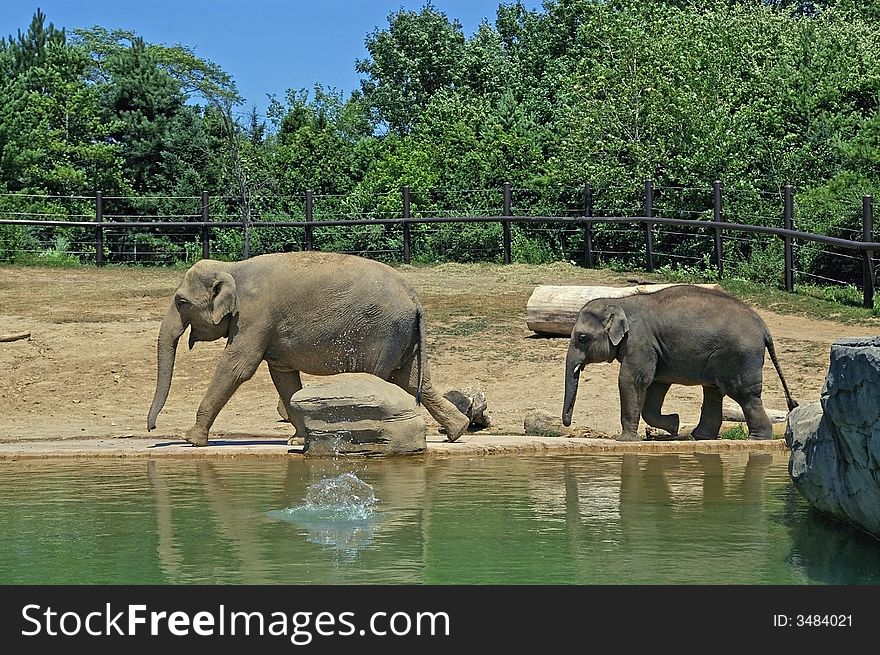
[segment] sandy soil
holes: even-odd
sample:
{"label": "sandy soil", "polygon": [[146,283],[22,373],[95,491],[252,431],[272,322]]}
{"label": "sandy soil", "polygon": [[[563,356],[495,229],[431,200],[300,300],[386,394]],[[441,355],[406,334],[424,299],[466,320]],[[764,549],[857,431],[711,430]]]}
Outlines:
{"label": "sandy soil", "polygon": [[[158,440],[178,438],[190,425],[224,342],[202,343],[189,352],[182,340],[169,399],[153,433],[146,433],[146,417],[155,384],[155,342],[160,321],[183,271],[155,269],[62,269],[3,267],[0,277],[0,334],[29,331],[32,338],[0,344],[0,441],[109,437],[146,437]],[[522,434],[525,411],[536,408],[557,415],[561,412],[566,338],[537,338],[525,324],[525,305],[536,284],[588,284],[627,285],[625,277],[602,271],[590,271],[563,264],[540,266],[447,265],[399,268],[415,286],[425,307],[428,325],[429,357],[433,378],[440,389],[468,386],[485,391],[494,425],[486,434]],[[773,334],[777,351],[794,396],[801,402],[818,399],[827,368],[830,344],[837,338],[875,333],[878,329],[782,315],[759,309]],[[293,428],[277,419],[275,391],[264,364],[253,379],[241,387],[217,419],[211,436],[290,436]],[[619,403],[616,383],[617,363],[589,366],[583,378],[572,425],[586,432],[616,434],[619,430]],[[698,419],[701,397],[699,387],[672,387],[664,409],[681,413],[683,423],[694,423]],[[786,409],[780,382],[768,358],[765,364],[764,402],[767,408]],[[438,427],[425,412],[431,432]]]}

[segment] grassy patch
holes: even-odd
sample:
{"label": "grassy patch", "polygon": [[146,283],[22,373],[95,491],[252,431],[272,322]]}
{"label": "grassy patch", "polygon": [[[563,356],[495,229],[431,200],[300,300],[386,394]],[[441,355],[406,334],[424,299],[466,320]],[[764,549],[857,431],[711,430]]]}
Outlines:
{"label": "grassy patch", "polygon": [[758,283],[739,277],[726,277],[718,281],[714,270],[704,271],[697,269],[673,270],[664,268],[653,274],[644,274],[644,278],[664,282],[718,283],[730,294],[750,304],[779,313],[833,321],[846,324],[876,326],[880,325],[880,298],[875,309],[862,308],[862,291],[852,286],[833,286],[795,285],[795,293],[788,293],[783,289]]}
{"label": "grassy patch", "polygon": [[546,437],[551,437],[555,438],[564,436],[561,432],[553,430],[531,430],[525,433],[529,436]]}
{"label": "grassy patch", "polygon": [[749,438],[747,429],[741,425],[737,425],[720,432],[720,439],[745,440]]}
{"label": "grassy patch", "polygon": [[[880,298],[874,310],[862,307],[862,291],[854,286],[824,286],[797,284],[794,293],[736,276],[727,276],[720,280],[712,266],[663,267],[651,274],[638,270],[629,270],[623,265],[600,269],[586,269],[560,262],[538,265],[519,264],[505,265],[487,263],[467,264],[446,263],[437,265],[400,266],[399,270],[414,284],[425,306],[430,308],[430,319],[453,323],[452,333],[461,336],[473,335],[491,328],[500,319],[521,315],[534,286],[540,284],[601,284],[618,285],[630,283],[634,279],[662,282],[719,283],[728,293],[754,306],[780,313],[877,328],[880,324]],[[162,266],[109,263],[102,270],[67,253],[62,242],[54,248],[39,254],[22,255],[15,264],[51,268],[74,268],[84,271],[113,271],[120,281],[131,279],[122,272],[140,271],[152,276],[175,275],[191,266],[185,262]],[[474,280],[479,280],[479,288],[475,286]]]}

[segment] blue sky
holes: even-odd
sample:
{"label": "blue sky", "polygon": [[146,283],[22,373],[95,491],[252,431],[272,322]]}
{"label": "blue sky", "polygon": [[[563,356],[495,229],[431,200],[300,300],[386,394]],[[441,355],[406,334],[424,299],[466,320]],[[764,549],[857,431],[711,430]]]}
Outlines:
{"label": "blue sky", "polygon": [[[287,89],[312,88],[316,82],[347,93],[359,87],[359,76],[355,70],[355,60],[366,56],[365,37],[375,29],[387,27],[387,15],[400,9],[420,10],[425,0],[37,0],[28,3],[18,0],[0,0],[0,35],[7,36],[25,30],[38,6],[47,16],[47,20],[68,30],[96,25],[132,30],[149,42],[173,45],[178,43],[190,46],[198,56],[214,61],[233,77],[246,102],[239,110],[243,113],[254,104],[262,114],[268,104],[267,93],[282,99]],[[459,18],[466,36],[471,36],[483,19],[493,24],[500,0],[433,0],[432,5],[452,19]],[[528,8],[541,8],[541,0],[523,0]]]}

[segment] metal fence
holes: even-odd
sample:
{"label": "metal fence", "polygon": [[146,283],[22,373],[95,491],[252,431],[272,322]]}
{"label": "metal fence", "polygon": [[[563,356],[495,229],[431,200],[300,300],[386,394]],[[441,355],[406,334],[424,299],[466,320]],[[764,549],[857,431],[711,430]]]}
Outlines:
{"label": "metal fence", "polygon": [[[782,245],[781,285],[793,292],[796,277],[861,286],[864,307],[874,307],[874,285],[880,245],[873,236],[873,197],[861,198],[861,231],[845,230],[852,239],[797,230],[792,186],[784,186],[778,216],[772,209],[776,194],[753,191],[725,191],[718,180],[710,188],[656,187],[648,180],[641,189],[577,187],[555,189],[551,203],[545,190],[515,189],[506,183],[499,189],[411,192],[410,187],[372,199],[374,209],[360,211],[347,195],[306,192],[300,196],[271,196],[271,202],[250,198],[249,220],[243,220],[235,205],[237,199],[221,196],[138,197],[68,196],[3,195],[25,204],[15,210],[0,208],[0,226],[30,226],[53,235],[58,228],[81,228],[77,243],[65,243],[67,252],[101,266],[107,261],[137,261],[150,253],[152,235],[174,235],[187,241],[186,259],[207,258],[218,250],[222,229],[233,230],[240,235],[240,258],[250,257],[252,242],[269,234],[283,250],[311,250],[320,248],[322,229],[344,228],[346,233],[363,230],[365,246],[343,251],[407,263],[431,240],[437,241],[437,230],[448,224],[496,226],[489,243],[479,243],[466,254],[473,261],[496,259],[508,265],[513,259],[513,228],[551,249],[552,253],[591,268],[621,258],[640,265],[651,273],[659,262],[708,261],[722,278],[729,261],[724,243],[740,246],[748,234],[777,236]],[[797,267],[802,249],[819,246],[823,257],[840,259],[849,279],[813,273]],[[52,201],[53,212],[28,211],[27,202]],[[771,207],[766,213],[744,212],[743,206]],[[639,250],[633,250],[634,228],[641,231]],[[666,252],[657,248],[658,242],[678,244]],[[104,246],[110,236],[115,249]],[[413,211],[414,196],[419,209]]]}

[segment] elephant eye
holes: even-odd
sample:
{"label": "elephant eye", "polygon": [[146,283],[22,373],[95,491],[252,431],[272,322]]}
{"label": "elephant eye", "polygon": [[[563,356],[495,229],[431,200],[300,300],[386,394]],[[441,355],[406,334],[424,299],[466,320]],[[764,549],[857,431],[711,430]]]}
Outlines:
{"label": "elephant eye", "polygon": [[176,300],[176,304],[178,308],[181,308],[188,304],[187,300],[183,298],[177,298]]}
{"label": "elephant eye", "polygon": [[587,339],[587,335],[584,333],[579,333],[578,336],[578,340],[581,342],[585,342]]}

